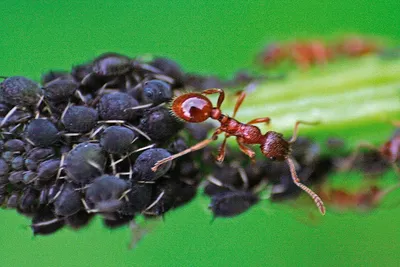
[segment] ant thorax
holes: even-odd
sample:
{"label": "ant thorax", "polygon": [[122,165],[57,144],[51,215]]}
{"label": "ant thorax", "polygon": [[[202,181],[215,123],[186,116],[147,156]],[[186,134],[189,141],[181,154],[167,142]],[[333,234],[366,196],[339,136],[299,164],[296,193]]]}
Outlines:
{"label": "ant thorax", "polygon": [[284,161],[289,155],[290,153],[290,144],[284,139],[282,134],[272,131],[268,131],[264,136],[264,140],[260,146],[263,154],[272,160]]}

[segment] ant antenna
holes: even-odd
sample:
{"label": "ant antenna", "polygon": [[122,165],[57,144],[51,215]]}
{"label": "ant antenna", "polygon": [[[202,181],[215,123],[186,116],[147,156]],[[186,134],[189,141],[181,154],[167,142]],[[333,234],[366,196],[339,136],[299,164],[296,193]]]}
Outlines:
{"label": "ant antenna", "polygon": [[298,129],[300,124],[311,125],[316,125],[320,124],[320,121],[310,122],[304,121],[298,120],[300,121],[296,121],[294,128],[293,135],[289,141],[287,141],[291,144],[292,144],[297,140],[298,134],[299,129]]}
{"label": "ant antenna", "polygon": [[326,210],[323,202],[319,196],[309,188],[300,182],[300,180],[297,175],[295,168],[295,165],[293,161],[289,156],[286,160],[289,166],[293,182],[304,191],[313,199],[319,210],[322,215],[325,215]]}

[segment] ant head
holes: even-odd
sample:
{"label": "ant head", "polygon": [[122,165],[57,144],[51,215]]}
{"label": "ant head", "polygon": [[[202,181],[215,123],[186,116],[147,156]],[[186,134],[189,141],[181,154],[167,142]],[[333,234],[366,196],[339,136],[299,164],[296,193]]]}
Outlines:
{"label": "ant head", "polygon": [[205,96],[198,93],[189,93],[181,95],[175,98],[172,104],[172,110],[176,115],[178,117],[188,122],[192,122],[196,123],[203,122],[211,116],[211,112],[213,108],[211,101]]}
{"label": "ant head", "polygon": [[284,138],[283,140],[283,135],[279,133],[271,131],[270,131],[265,134],[265,141],[262,143],[261,148],[263,154],[267,157],[272,160],[276,160],[281,161],[285,160],[290,153],[290,145]]}

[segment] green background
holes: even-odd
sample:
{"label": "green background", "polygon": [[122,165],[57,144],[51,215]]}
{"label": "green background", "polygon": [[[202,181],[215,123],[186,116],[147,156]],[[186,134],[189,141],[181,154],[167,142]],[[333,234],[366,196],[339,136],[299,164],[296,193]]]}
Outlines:
{"label": "green background", "polygon": [[[396,1],[371,1],[367,0],[337,1],[196,1],[180,1],[87,1],[65,1],[57,5],[52,1],[1,1],[0,18],[0,75],[24,75],[38,80],[41,73],[50,69],[69,69],[72,65],[84,62],[103,52],[112,51],[133,55],[149,53],[171,57],[181,63],[185,70],[228,76],[237,70],[252,64],[254,54],[266,41],[271,40],[352,32],[383,35],[395,39],[400,38],[400,4]],[[64,230],[48,237],[32,237],[28,220],[12,211],[0,210],[0,265],[5,266],[265,266],[273,265],[294,266],[355,266],[398,266],[400,261],[399,249],[400,245],[399,213],[400,207],[381,209],[365,215],[329,213],[323,218],[315,217],[310,220],[308,212],[294,211],[287,206],[269,204],[265,201],[242,216],[228,220],[219,219],[210,225],[211,216],[207,210],[208,199],[200,198],[187,206],[166,215],[165,221],[148,234],[135,250],[126,250],[130,235],[128,227],[112,231],[104,229],[100,220],[96,220],[87,228],[80,231]]]}

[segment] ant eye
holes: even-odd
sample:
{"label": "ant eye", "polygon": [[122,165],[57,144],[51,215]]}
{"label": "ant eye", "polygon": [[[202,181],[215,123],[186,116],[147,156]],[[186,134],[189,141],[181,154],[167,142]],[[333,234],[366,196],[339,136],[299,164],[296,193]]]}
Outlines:
{"label": "ant eye", "polygon": [[275,161],[276,159],[276,157],[270,157],[270,160]]}

